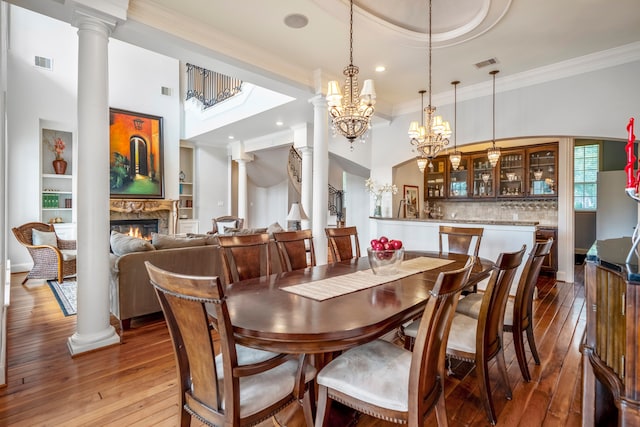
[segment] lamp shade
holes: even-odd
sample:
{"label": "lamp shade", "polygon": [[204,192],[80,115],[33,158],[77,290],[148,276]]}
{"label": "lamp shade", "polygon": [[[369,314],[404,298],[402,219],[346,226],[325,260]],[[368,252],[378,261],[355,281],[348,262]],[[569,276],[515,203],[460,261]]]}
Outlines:
{"label": "lamp shade", "polygon": [[302,207],[297,202],[292,204],[289,212],[287,217],[287,221],[294,221],[307,220],[308,218]]}

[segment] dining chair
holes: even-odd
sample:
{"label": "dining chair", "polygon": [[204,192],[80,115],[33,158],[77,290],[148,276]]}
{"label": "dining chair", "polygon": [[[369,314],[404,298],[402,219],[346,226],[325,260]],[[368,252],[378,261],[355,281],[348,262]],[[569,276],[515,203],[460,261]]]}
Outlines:
{"label": "dining chair", "polygon": [[225,234],[225,228],[235,228],[242,229],[244,225],[244,219],[236,216],[220,216],[222,217],[212,218],[212,230],[207,233],[210,234]]}
{"label": "dining chair", "polygon": [[474,363],[479,384],[481,398],[489,422],[495,425],[497,421],[490,385],[488,367],[489,361],[495,358],[500,379],[505,389],[506,398],[510,400],[512,396],[507,374],[504,356],[503,333],[504,316],[509,290],[516,272],[522,261],[527,245],[523,245],[520,251],[508,253],[504,252],[500,254],[491,273],[483,298],[478,319],[458,313],[454,314],[446,352],[449,358]]}
{"label": "dining chair", "polygon": [[60,239],[57,235],[53,225],[39,222],[29,222],[14,228],[13,226],[12,231],[18,242],[26,248],[30,255],[33,261],[33,266],[21,284],[25,283],[30,279],[42,279],[51,280],[56,279],[59,283],[63,282],[65,277],[76,275],[76,241]]}
{"label": "dining chair", "polygon": [[226,236],[224,235],[218,235],[219,244],[221,252],[224,276],[227,285],[239,281],[271,274],[271,255],[269,249],[269,236],[266,232],[261,234],[233,235]]}
{"label": "dining chair", "polygon": [[[513,333],[514,346],[518,363],[524,380],[530,382],[531,378],[526,359],[523,335],[525,331],[528,343],[536,365],[540,365],[540,361],[533,332],[533,300],[535,287],[544,259],[550,251],[553,244],[553,237],[545,241],[537,242],[528,256],[522,271],[514,300],[509,298],[506,305],[503,331]],[[477,318],[479,315],[483,297],[482,294],[469,294],[460,300],[456,312]]]}
{"label": "dining chair", "polygon": [[440,273],[430,294],[418,331],[414,351],[410,352],[390,342],[380,339],[350,349],[338,356],[321,369],[316,378],[319,389],[318,409],[315,426],[324,426],[328,423],[332,401],[337,401],[358,411],[382,419],[415,427],[422,426],[427,415],[434,409],[439,426],[448,426],[444,392],[445,350],[451,322],[459,296],[469,277],[473,262],[471,258],[462,269]]}
{"label": "dining chair", "polygon": [[[479,252],[480,245],[484,229],[481,227],[466,227],[444,226],[439,226],[439,253],[442,254],[446,246],[446,252],[453,253],[458,253],[470,255],[477,257]],[[477,286],[475,283],[472,289],[463,291],[464,294],[477,292]]]}
{"label": "dining chair", "polygon": [[346,261],[351,259],[360,257],[360,250],[357,229],[354,225],[349,227],[329,228],[325,228],[325,233],[327,237],[332,256],[334,262]]}
{"label": "dining chair", "polygon": [[[180,423],[182,427],[191,426],[191,416],[208,425],[241,426],[255,425],[267,419],[293,401],[301,401],[307,427],[313,426],[315,368],[307,362],[306,356],[285,355],[246,347],[236,344],[223,287],[218,277],[181,275],[163,270],[145,260],[145,265],[163,311],[173,344],[178,374]],[[217,321],[217,335],[212,330],[209,310],[213,311]],[[219,355],[215,349],[219,345]]]}
{"label": "dining chair", "polygon": [[316,265],[315,251],[313,244],[313,238],[311,230],[298,230],[296,231],[273,232],[273,237],[276,243],[278,250],[282,267],[284,271],[290,271],[298,269],[302,269]]}

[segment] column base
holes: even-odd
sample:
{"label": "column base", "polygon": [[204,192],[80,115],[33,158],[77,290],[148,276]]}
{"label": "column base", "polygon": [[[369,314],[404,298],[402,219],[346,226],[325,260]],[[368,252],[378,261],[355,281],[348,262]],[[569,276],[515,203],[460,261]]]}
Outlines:
{"label": "column base", "polygon": [[73,356],[100,348],[118,344],[120,343],[120,337],[113,326],[110,326],[99,334],[81,334],[77,332],[68,338],[67,346],[72,356]]}

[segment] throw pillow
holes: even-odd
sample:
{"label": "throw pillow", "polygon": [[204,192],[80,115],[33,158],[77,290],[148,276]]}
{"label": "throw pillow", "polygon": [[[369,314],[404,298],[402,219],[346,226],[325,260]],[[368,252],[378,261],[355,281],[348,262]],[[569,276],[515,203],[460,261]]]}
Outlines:
{"label": "throw pillow", "polygon": [[57,247],[57,240],[55,232],[46,232],[40,231],[36,229],[32,229],[32,243],[35,245],[46,245],[50,246]]}
{"label": "throw pillow", "polygon": [[267,233],[267,228],[242,228],[244,229],[226,227],[225,226],[223,235],[238,235],[257,234]]}
{"label": "throw pillow", "polygon": [[270,238],[273,238],[273,233],[276,232],[280,232],[287,231],[283,228],[282,228],[278,222],[274,222],[274,223],[268,226],[267,229],[267,233],[269,234]]}
{"label": "throw pillow", "polygon": [[149,242],[143,239],[134,237],[111,230],[110,243],[112,251],[115,255],[121,256],[128,253],[155,250],[154,246]]}
{"label": "throw pillow", "polygon": [[205,240],[205,245],[218,245],[219,243],[217,236],[217,234],[203,234],[187,233],[187,237],[190,238],[204,238]]}
{"label": "throw pillow", "polygon": [[158,233],[152,232],[152,242],[153,246],[157,249],[165,249],[178,248],[200,246],[204,246],[206,242],[204,238],[192,238],[180,236],[167,235]]}
{"label": "throw pillow", "polygon": [[225,228],[236,228],[237,226],[237,221],[233,220],[234,221],[225,221],[217,222],[217,232],[220,233],[224,233]]}

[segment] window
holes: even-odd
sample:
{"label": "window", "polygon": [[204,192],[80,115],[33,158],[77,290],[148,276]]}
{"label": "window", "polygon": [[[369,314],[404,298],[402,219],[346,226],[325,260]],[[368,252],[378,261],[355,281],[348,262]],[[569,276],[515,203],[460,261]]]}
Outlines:
{"label": "window", "polygon": [[597,175],[599,168],[599,144],[583,145],[574,147],[574,209],[577,211],[595,211],[597,208]]}

